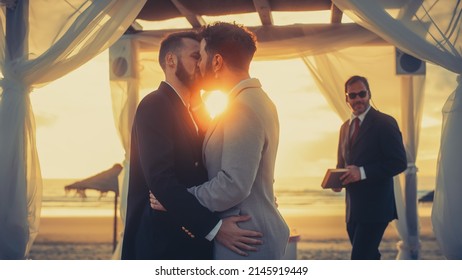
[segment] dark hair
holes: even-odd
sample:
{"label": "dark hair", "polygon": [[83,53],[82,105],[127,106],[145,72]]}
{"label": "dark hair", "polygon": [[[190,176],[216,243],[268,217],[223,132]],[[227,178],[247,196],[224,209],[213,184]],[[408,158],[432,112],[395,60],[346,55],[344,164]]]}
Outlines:
{"label": "dark hair", "polygon": [[242,70],[248,71],[251,61],[256,50],[256,36],[250,31],[242,25],[234,23],[217,22],[215,23],[204,26],[201,31],[201,35],[206,43],[206,52],[210,55],[220,54],[229,66]]}
{"label": "dark hair", "polygon": [[183,39],[187,38],[195,40],[200,42],[200,37],[198,33],[194,31],[182,31],[169,34],[162,40],[159,51],[159,57],[158,57],[161,68],[165,71],[165,57],[169,51],[170,52],[176,53],[183,45]]}
{"label": "dark hair", "polygon": [[371,96],[371,93],[368,81],[366,78],[361,76],[356,75],[351,77],[345,82],[344,89],[345,87],[345,93],[347,93],[347,87],[352,84],[358,82],[358,81],[363,83],[364,84],[366,88],[369,93],[369,96]]}

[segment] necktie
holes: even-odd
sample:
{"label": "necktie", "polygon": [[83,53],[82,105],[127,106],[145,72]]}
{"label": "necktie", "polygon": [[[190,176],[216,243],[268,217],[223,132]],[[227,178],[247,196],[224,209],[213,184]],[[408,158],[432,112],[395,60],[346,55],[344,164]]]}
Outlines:
{"label": "necktie", "polygon": [[355,117],[357,118],[354,118],[352,124],[353,130],[351,134],[349,144],[350,142],[350,148],[351,148],[356,139],[357,136],[359,132],[360,122],[359,118]]}

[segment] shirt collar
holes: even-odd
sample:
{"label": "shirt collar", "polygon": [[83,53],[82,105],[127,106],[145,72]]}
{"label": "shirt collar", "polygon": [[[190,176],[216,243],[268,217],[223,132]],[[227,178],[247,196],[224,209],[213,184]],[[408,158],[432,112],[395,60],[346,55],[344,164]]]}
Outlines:
{"label": "shirt collar", "polygon": [[163,81],[171,87],[180,99],[185,107],[188,108],[189,108],[189,104],[186,104],[182,97],[172,85],[166,81]]}
{"label": "shirt collar", "polygon": [[352,113],[350,119],[349,124],[351,124],[353,120],[357,117],[360,121],[360,123],[362,123],[366,115],[370,110],[371,106],[369,104],[369,107],[361,114],[357,116],[353,114]]}
{"label": "shirt collar", "polygon": [[254,78],[250,78],[242,80],[238,83],[229,91],[229,95],[230,99],[231,99],[235,97],[243,90],[247,88],[256,88],[261,87],[261,84],[258,79]]}

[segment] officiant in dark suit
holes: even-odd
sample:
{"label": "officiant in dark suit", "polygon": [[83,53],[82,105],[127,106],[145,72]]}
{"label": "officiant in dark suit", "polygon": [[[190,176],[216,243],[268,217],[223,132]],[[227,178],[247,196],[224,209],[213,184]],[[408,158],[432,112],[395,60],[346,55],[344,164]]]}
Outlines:
{"label": "officiant in dark suit", "polygon": [[[353,76],[345,82],[346,101],[353,112],[350,119],[341,126],[338,148],[338,157],[337,168],[347,168],[348,172],[340,178],[346,187],[346,219],[348,236],[352,245],[351,259],[380,259],[379,246],[384,233],[390,221],[398,218],[397,214],[393,184],[393,177],[404,171],[407,166],[407,161],[401,133],[395,119],[387,114],[382,113],[371,107],[370,103],[371,97],[371,92],[367,78],[359,76]],[[341,189],[334,189],[334,191],[341,191]]]}

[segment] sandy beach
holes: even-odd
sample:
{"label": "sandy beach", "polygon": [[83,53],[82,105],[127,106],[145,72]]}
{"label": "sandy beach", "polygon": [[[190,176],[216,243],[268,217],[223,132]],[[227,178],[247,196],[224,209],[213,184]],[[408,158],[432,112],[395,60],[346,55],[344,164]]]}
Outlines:
{"label": "sandy beach", "polygon": [[[28,257],[34,260],[76,260],[111,259],[113,247],[113,217],[42,217],[40,231]],[[349,259],[351,247],[346,234],[343,214],[333,215],[283,215],[293,231],[300,236],[300,240],[297,244],[297,259],[320,260],[345,260]],[[429,215],[420,216],[421,231],[420,236],[421,244],[420,259],[431,260],[440,260],[444,258],[433,234],[431,226],[431,219]],[[389,225],[380,247],[383,260],[394,260],[398,254],[397,243],[400,239],[393,224]],[[118,229],[123,228],[119,220]]]}

